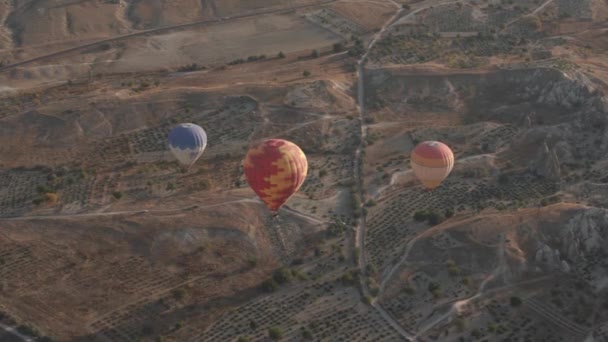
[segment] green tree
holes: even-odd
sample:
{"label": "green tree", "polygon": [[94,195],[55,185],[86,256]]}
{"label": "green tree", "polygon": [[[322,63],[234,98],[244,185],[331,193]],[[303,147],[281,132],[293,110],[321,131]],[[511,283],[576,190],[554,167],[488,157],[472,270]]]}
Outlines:
{"label": "green tree", "polygon": [[173,298],[179,301],[185,298],[186,294],[186,293],[185,289],[179,288],[181,289],[176,289],[172,292]]}
{"label": "green tree", "polygon": [[273,277],[274,280],[280,285],[281,285],[290,281],[292,277],[292,274],[289,269],[282,267],[274,272]]}
{"label": "green tree", "polygon": [[273,280],[275,279],[268,279],[262,283],[262,289],[267,292],[273,292],[277,290],[278,289],[278,285],[276,281]]}
{"label": "green tree", "polygon": [[445,211],[445,217],[447,218],[451,218],[454,214],[454,210],[450,208]]}
{"label": "green tree", "polygon": [[455,324],[459,332],[463,332],[465,330],[466,326],[466,321],[465,321],[461,318],[459,318],[455,320]]}
{"label": "green tree", "polygon": [[283,333],[281,329],[277,327],[272,327],[268,329],[268,334],[271,339],[275,340],[279,340],[283,337]]}
{"label": "green tree", "polygon": [[279,57],[277,58],[285,58],[285,54],[281,51],[282,52],[279,52],[277,56]]}
{"label": "green tree", "polygon": [[306,70],[304,71],[303,71],[302,75],[305,77],[309,77],[311,75],[310,71]]}
{"label": "green tree", "polygon": [[444,219],[443,215],[439,214],[435,212],[431,212],[428,217],[428,220],[431,225],[436,225],[441,223]]}
{"label": "green tree", "polygon": [[302,337],[306,340],[311,340],[313,339],[313,335],[312,334],[309,330],[306,329],[302,331]]}
{"label": "green tree", "polygon": [[511,306],[515,307],[519,307],[523,303],[521,299],[519,297],[515,296],[514,296],[510,298],[510,302]]}

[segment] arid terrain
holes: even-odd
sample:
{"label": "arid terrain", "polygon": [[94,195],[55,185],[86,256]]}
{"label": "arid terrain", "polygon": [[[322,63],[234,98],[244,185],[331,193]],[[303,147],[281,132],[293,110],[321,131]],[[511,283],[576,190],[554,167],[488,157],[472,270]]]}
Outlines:
{"label": "arid terrain", "polygon": [[[0,341],[218,341],[523,341],[608,342],[608,0],[0,0]],[[303,186],[274,219],[246,183],[241,162],[251,142],[266,138],[283,138],[298,144],[306,154],[310,170]],[[451,175],[434,191],[425,191],[410,169],[410,154],[416,143],[438,139],[453,148],[456,162]],[[189,172],[181,169],[167,147],[167,133],[181,121],[202,125],[210,138],[206,151]]]}

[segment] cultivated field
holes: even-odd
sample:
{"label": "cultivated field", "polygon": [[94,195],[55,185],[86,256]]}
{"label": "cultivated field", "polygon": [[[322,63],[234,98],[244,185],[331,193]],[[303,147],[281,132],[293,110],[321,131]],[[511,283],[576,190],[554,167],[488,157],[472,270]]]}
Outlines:
{"label": "cultivated field", "polygon": [[[1,1],[0,6],[0,302],[0,340],[75,341],[174,341],[500,341],[602,342],[608,331],[607,275],[608,139],[606,4],[601,1],[360,1],[192,0],[82,1]],[[309,171],[301,188],[273,218],[248,185],[241,162],[251,143],[269,138],[283,138],[298,144],[307,156]],[[455,152],[455,168],[437,189],[425,191],[410,167],[410,153],[419,142],[440,139]],[[208,145],[202,156],[189,170],[182,169],[168,149],[167,136],[176,123],[195,122],[207,131]]]}

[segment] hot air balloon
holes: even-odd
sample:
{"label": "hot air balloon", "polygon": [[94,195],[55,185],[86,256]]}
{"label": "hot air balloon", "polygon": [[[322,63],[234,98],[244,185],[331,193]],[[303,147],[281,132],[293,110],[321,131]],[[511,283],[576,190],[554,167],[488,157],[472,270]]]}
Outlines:
{"label": "hot air balloon", "polygon": [[181,164],[190,168],[202,154],[206,148],[207,142],[207,136],[205,131],[200,126],[190,123],[184,123],[176,126],[170,133],[168,138],[169,144],[169,148],[172,153]]}
{"label": "hot air balloon", "polygon": [[250,186],[259,197],[266,205],[271,212],[276,213],[285,202],[300,188],[306,177],[308,166],[306,156],[298,146],[291,142],[280,139],[270,139],[254,145],[250,148],[244,160],[243,164],[245,176]]}
{"label": "hot air balloon", "polygon": [[431,190],[435,188],[449,175],[453,168],[454,164],[454,157],[453,153],[449,147],[443,143],[436,141],[424,141],[416,146],[411,155],[411,166],[416,176],[427,189]]}

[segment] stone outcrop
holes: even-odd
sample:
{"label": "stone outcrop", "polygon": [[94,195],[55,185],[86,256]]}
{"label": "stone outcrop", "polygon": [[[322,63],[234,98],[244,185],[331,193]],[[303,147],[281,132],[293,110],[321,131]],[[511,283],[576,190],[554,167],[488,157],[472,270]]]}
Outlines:
{"label": "stone outcrop", "polygon": [[559,229],[557,236],[542,235],[537,241],[536,252],[534,258],[535,265],[546,271],[574,272],[580,277],[588,282],[597,292],[608,288],[608,269],[604,266],[608,255],[608,210],[597,208],[586,208],[578,212]]}
{"label": "stone outcrop", "polygon": [[561,173],[560,168],[559,158],[557,156],[555,148],[549,148],[546,142],[542,144],[542,145],[538,152],[536,157],[531,163],[529,167],[530,171],[531,171],[538,175],[555,181],[559,181]]}

